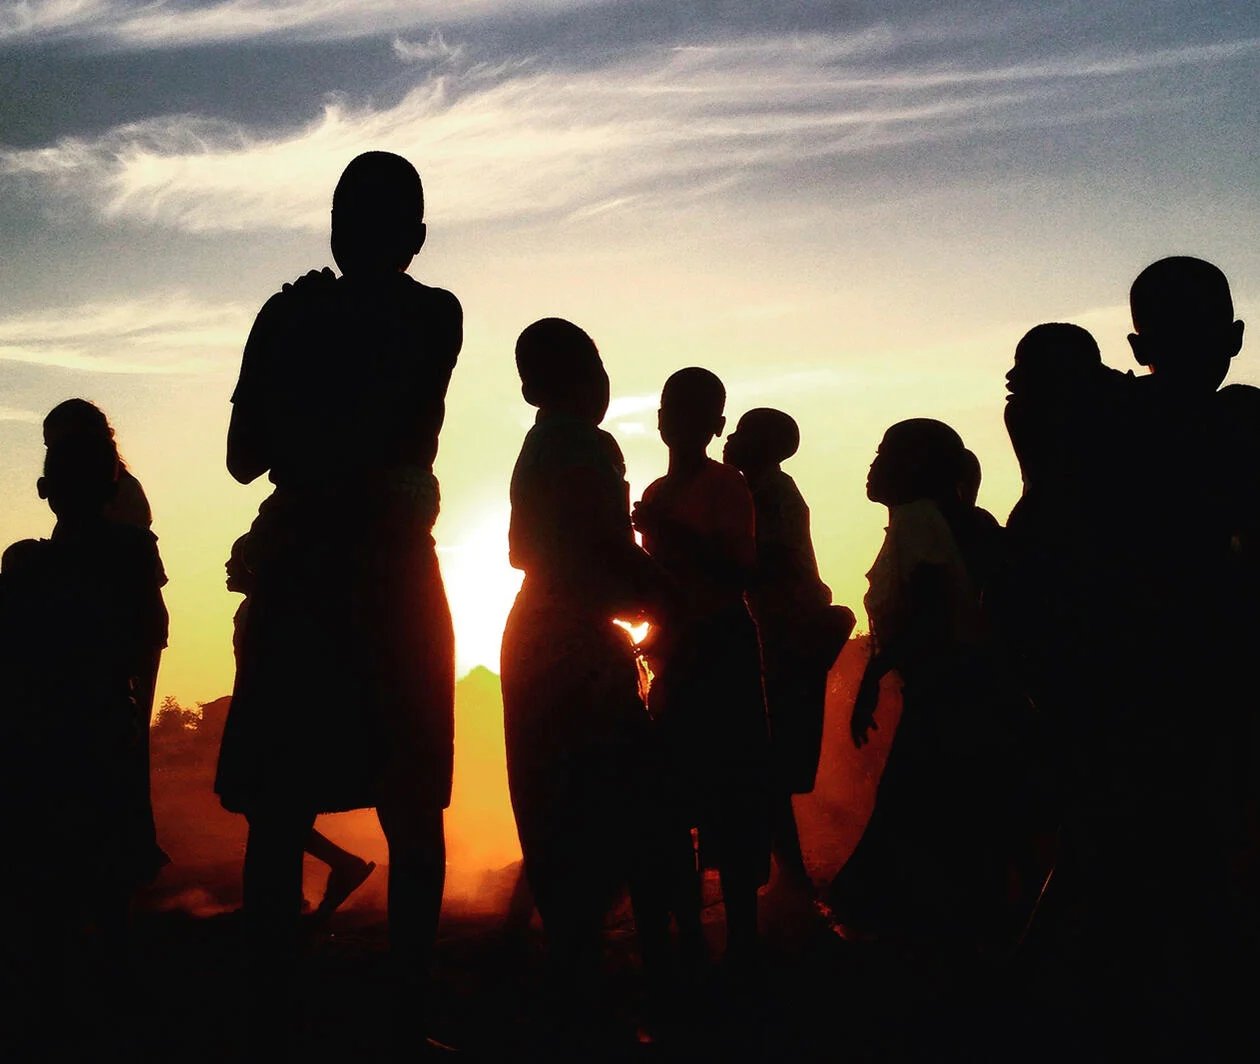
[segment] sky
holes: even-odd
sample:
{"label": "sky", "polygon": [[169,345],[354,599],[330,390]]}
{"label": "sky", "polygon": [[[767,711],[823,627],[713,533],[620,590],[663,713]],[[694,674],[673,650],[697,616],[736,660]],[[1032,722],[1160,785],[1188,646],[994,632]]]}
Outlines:
{"label": "sky", "polygon": [[[229,400],[252,315],[281,283],[326,263],[330,193],[343,166],[363,149],[395,150],[415,162],[425,182],[429,239],[411,274],[457,293],[465,309],[465,346],[453,378],[438,464],[444,510],[435,529],[456,621],[459,669],[497,665],[498,640],[518,579],[506,561],[507,479],[532,413],[520,398],[512,357],[515,335],[533,319],[559,314],[584,326],[600,346],[614,386],[607,426],[625,450],[633,499],[666,465],[653,414],[664,378],[685,364],[709,367],[727,383],[730,423],[751,406],[780,406],[801,423],[802,450],[786,466],[810,503],[819,565],[837,600],[858,608],[887,515],[864,497],[865,472],[884,429],[907,416],[937,416],[957,427],[985,467],[980,501],[1003,520],[1019,493],[1019,474],[1002,426],[1003,377],[1018,337],[1039,321],[1073,321],[1093,331],[1109,364],[1128,369],[1126,290],[1141,267],[1167,254],[1194,254],[1218,263],[1231,279],[1239,318],[1260,320],[1260,108],[1260,6],[1247,2],[774,2],[703,0],[224,0],[215,3],[108,0],[4,0],[0,19],[0,542],[49,533],[53,519],[36,495],[42,413],[69,395],[94,399],[112,419],[123,454],[151,497],[173,623],[158,690],[190,705],[230,691],[233,596],[223,589],[223,561],[268,488],[235,484],[223,466]],[[1247,342],[1230,379],[1260,383],[1260,362]]]}

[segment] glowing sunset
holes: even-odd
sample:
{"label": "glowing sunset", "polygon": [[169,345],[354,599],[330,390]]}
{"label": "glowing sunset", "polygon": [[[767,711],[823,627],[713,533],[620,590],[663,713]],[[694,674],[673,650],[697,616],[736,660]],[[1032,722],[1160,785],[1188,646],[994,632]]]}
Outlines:
{"label": "glowing sunset", "polygon": [[[71,396],[95,402],[114,428],[119,453],[147,496],[165,575],[170,638],[156,680],[157,706],[215,706],[216,743],[236,672],[233,618],[243,597],[225,587],[225,562],[274,486],[265,475],[233,478],[225,462],[232,397],[255,316],[282,285],[334,262],[329,237],[333,192],[349,161],[369,150],[399,154],[420,172],[427,237],[406,272],[459,298],[463,329],[434,467],[441,503],[432,534],[453,622],[457,696],[447,895],[507,907],[519,858],[498,679],[505,626],[525,576],[508,561],[514,464],[552,409],[524,394],[517,339],[531,322],[562,317],[590,336],[610,386],[600,427],[616,445],[633,508],[672,462],[657,422],[665,380],[682,367],[705,367],[725,385],[725,423],[708,457],[747,411],[773,407],[796,419],[800,447],[783,463],[807,504],[818,577],[856,618],[855,636],[817,694],[828,708],[817,795],[793,788],[809,871],[835,875],[867,823],[900,701],[860,728],[894,662],[863,678],[885,570],[911,499],[867,489],[868,470],[889,426],[915,418],[947,423],[982,466],[978,503],[1003,525],[1026,487],[1003,415],[1016,344],[1037,323],[1074,322],[1095,337],[1103,366],[1143,374],[1131,347],[1130,286],[1146,266],[1171,255],[1209,259],[1227,276],[1233,318],[1260,323],[1260,191],[1254,171],[1260,137],[1260,14],[1251,4],[926,2],[899,3],[434,0],[23,0],[0,9],[0,545],[50,537],[56,518],[35,488],[45,466],[44,415]],[[187,833],[170,846],[179,905],[205,916],[233,907],[196,877],[235,875],[246,829],[224,813],[211,849],[199,854]],[[213,752],[174,729],[154,749],[166,767],[154,787],[191,823],[185,788],[211,793]],[[389,857],[373,816],[345,802],[327,837],[383,865]],[[639,541],[668,572],[668,551],[651,543],[662,506],[650,502],[633,517]],[[1232,361],[1225,384],[1260,384],[1253,340]],[[1151,452],[1127,441],[1106,476],[1140,466]],[[524,607],[508,637],[522,659],[533,653]],[[1168,629],[1198,629],[1201,619],[1169,606]],[[642,641],[650,609],[618,614]],[[1111,427],[1141,423],[1121,399]],[[1230,527],[1234,552],[1246,552],[1248,530]],[[333,390],[322,414],[342,425]]]}

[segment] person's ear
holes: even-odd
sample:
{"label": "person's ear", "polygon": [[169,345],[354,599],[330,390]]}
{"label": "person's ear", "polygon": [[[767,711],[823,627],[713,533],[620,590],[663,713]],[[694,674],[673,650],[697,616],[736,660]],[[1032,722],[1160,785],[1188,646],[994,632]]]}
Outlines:
{"label": "person's ear", "polygon": [[427,225],[421,221],[418,225],[415,231],[414,242],[414,247],[412,250],[412,255],[418,254],[425,242],[427,235]]}
{"label": "person's ear", "polygon": [[38,497],[42,500],[47,500],[48,496],[47,491],[47,482],[45,477],[42,476],[37,479],[36,486]]}
{"label": "person's ear", "polygon": [[1147,366],[1151,366],[1151,361],[1147,351],[1148,345],[1143,337],[1140,334],[1130,333],[1127,338],[1135,358],[1140,365]]}
{"label": "person's ear", "polygon": [[1244,323],[1241,319],[1234,322],[1230,328],[1231,335],[1228,349],[1230,358],[1235,357],[1241,349],[1244,333]]}
{"label": "person's ear", "polygon": [[714,433],[715,437],[721,437],[725,428],[726,422],[725,416],[719,416],[716,423],[716,427]]}
{"label": "person's ear", "polygon": [[535,389],[529,385],[523,383],[521,387],[521,394],[526,403],[535,407],[539,407],[540,405]]}

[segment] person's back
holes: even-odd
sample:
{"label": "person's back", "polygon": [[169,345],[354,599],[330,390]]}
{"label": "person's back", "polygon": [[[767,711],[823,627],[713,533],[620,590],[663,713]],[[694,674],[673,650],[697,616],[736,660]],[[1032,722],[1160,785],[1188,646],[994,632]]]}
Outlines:
{"label": "person's back", "polygon": [[271,444],[270,479],[281,489],[296,491],[335,491],[348,494],[347,507],[380,484],[381,477],[431,474],[444,414],[444,394],[461,344],[461,319],[459,303],[448,291],[424,285],[402,272],[385,277],[312,277],[272,297],[259,314],[234,401],[249,404],[268,422]]}

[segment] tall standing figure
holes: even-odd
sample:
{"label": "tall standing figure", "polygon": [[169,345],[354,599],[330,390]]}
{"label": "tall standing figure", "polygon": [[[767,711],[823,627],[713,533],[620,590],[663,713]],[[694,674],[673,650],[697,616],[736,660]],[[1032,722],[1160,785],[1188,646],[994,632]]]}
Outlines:
{"label": "tall standing figure", "polygon": [[660,772],[654,733],[640,691],[633,642],[613,618],[657,617],[664,589],[664,577],[632,539],[624,461],[615,439],[598,427],[609,403],[609,381],[595,344],[583,330],[564,319],[536,321],[519,336],[515,352],[525,400],[539,409],[514,468],[511,485],[510,561],[526,575],[506,625],[501,652],[508,781],[529,884],[538,907],[566,1011],[578,1012],[597,975],[602,920],[621,886],[629,885],[644,960],[657,974],[667,915],[663,894]]}
{"label": "tall standing figure", "polygon": [[413,166],[398,155],[369,151],[348,164],[333,195],[331,247],[342,274],[314,273],[271,298],[260,311],[246,345],[228,435],[227,468],[243,484],[267,472],[275,487],[250,529],[255,583],[248,620],[240,634],[240,657],[233,699],[222,742],[216,787],[226,808],[246,814],[250,826],[244,873],[245,905],[262,969],[291,955],[301,900],[302,852],[316,814],[375,806],[390,849],[389,910],[391,949],[399,965],[397,1029],[406,1042],[431,959],[444,879],[443,810],[449,802],[453,759],[454,654],[452,625],[431,532],[440,504],[433,466],[445,411],[445,394],[462,342],[462,308],[452,293],[418,283],[404,272],[426,239],[421,181]]}

